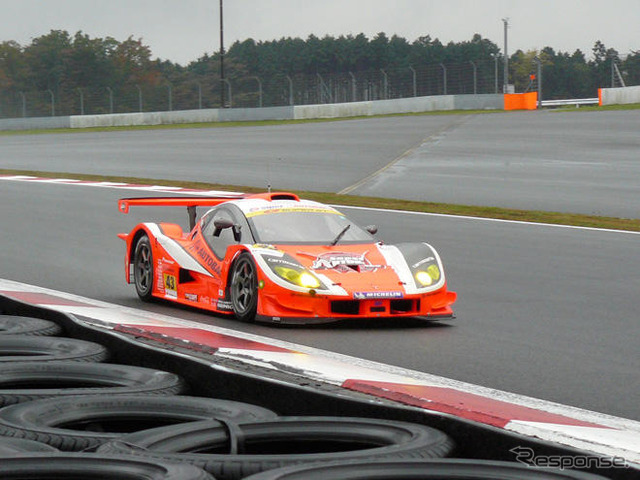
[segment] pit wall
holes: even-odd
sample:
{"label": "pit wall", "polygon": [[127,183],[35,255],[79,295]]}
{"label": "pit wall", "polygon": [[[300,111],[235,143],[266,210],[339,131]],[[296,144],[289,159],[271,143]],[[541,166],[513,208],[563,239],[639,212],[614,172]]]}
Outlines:
{"label": "pit wall", "polygon": [[640,103],[640,86],[630,86],[632,87],[608,88],[603,88],[599,89],[599,105],[601,106],[605,105],[626,104],[633,104]]}
{"label": "pit wall", "polygon": [[431,111],[466,110],[502,110],[505,105],[504,94],[487,94],[485,95],[456,95],[419,97],[374,101],[345,103],[256,108],[205,109],[162,112],[150,112],[92,115],[79,115],[60,117],[47,117],[0,119],[0,130],[15,130],[69,128],[113,127],[126,126],[243,121],[288,120],[366,116],[386,114],[415,113]]}

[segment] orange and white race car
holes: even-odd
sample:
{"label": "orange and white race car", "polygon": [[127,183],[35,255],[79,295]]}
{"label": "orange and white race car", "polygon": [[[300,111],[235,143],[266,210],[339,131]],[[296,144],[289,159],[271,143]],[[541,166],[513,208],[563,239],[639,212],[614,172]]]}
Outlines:
{"label": "orange and white race car", "polygon": [[[119,200],[119,210],[126,214],[131,206],[187,206],[190,218],[190,231],[184,232],[179,225],[171,223],[140,223],[127,234],[118,234],[126,243],[125,266],[127,282],[134,284],[140,298],[147,301],[155,297],[224,314],[232,314],[240,320],[294,324],[326,323],[346,319],[380,317],[419,317],[431,320],[453,318],[452,308],[457,294],[448,291],[441,259],[433,247],[425,243],[384,244],[374,237],[375,227],[361,228],[333,207],[300,198],[292,193],[264,193],[218,197],[191,197],[131,198]],[[196,222],[197,206],[212,207]]]}

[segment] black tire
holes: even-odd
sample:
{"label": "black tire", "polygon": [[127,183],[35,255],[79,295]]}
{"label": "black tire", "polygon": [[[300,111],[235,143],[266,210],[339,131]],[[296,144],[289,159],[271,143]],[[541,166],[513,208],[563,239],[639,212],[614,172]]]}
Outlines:
{"label": "black tire", "polygon": [[0,335],[23,335],[46,336],[54,336],[62,333],[62,328],[57,324],[50,321],[37,318],[9,315],[0,315]]}
{"label": "black tire", "polygon": [[249,253],[243,252],[238,257],[234,263],[231,274],[229,288],[230,294],[230,298],[236,318],[245,322],[254,322],[257,310],[258,296],[257,268],[254,261]]}
{"label": "black tire", "polygon": [[150,301],[152,298],[154,279],[154,269],[153,254],[151,244],[146,234],[140,237],[137,242],[135,247],[133,259],[134,273],[134,281],[137,294],[144,301]]}
{"label": "black tire", "polygon": [[186,391],[186,384],[180,377],[172,373],[147,368],[112,364],[73,362],[12,362],[0,364],[0,407],[36,399],[58,396],[83,395],[102,395],[106,396],[132,394],[174,395]]}
{"label": "black tire", "polygon": [[15,456],[20,453],[29,452],[57,452],[58,450],[54,447],[37,441],[24,439],[20,438],[0,437],[0,457]]}
{"label": "black tire", "polygon": [[0,478],[8,480],[77,479],[81,478],[107,480],[216,480],[202,469],[186,464],[174,464],[162,462],[150,462],[140,458],[113,457],[83,453],[60,453],[58,454],[40,454],[22,455],[16,458],[3,458],[0,462]]}
{"label": "black tire", "polygon": [[126,396],[106,398],[95,396],[80,396],[74,397],[41,399],[10,406],[0,409],[0,435],[30,439],[46,443],[65,451],[91,450],[106,442],[140,430],[187,422],[217,419],[236,422],[276,419],[277,414],[270,410],[254,405],[233,401],[209,398],[181,396]]}
{"label": "black tire", "polygon": [[0,340],[0,363],[11,362],[40,361],[40,362],[59,361],[102,362],[108,359],[108,352],[105,347],[97,343],[76,339],[60,337],[49,337],[22,335],[1,335]]}
{"label": "black tire", "polygon": [[513,462],[503,462],[476,460],[444,459],[432,460],[402,460],[335,462],[324,464],[294,466],[271,470],[248,476],[243,480],[377,480],[381,479],[408,480],[443,480],[448,479],[471,480],[606,480],[605,477],[571,470],[538,469]]}
{"label": "black tire", "polygon": [[445,434],[432,428],[416,424],[383,420],[345,417],[282,417],[276,420],[221,426],[215,422],[197,422],[175,426],[152,429],[125,436],[101,446],[98,452],[113,454],[118,453],[138,455],[148,458],[187,462],[202,467],[220,480],[237,480],[254,473],[289,465],[325,461],[383,458],[414,458],[427,459],[446,455],[453,449],[453,441]]}

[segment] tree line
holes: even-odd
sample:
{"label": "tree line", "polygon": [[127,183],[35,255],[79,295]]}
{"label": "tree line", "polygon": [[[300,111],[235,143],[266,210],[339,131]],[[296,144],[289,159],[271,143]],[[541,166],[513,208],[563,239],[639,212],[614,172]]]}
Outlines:
{"label": "tree line", "polygon": [[[181,107],[181,96],[194,93],[195,85],[207,99],[205,107],[214,107],[220,87],[220,52],[204,55],[184,66],[167,60],[153,59],[151,48],[138,39],[130,37],[121,42],[113,38],[93,38],[80,31],[72,35],[62,30],[53,30],[23,46],[14,41],[0,42],[0,96],[22,95],[26,92],[48,92],[62,105],[66,94],[69,102],[77,103],[77,92],[105,90],[120,92],[154,88],[157,95],[165,96],[160,87],[167,86],[172,90],[169,100],[177,110]],[[475,74],[485,79],[482,93],[493,93],[493,83],[503,83],[501,50],[495,43],[476,34],[469,41],[444,43],[427,35],[410,42],[400,36],[380,33],[370,39],[363,34],[334,37],[311,35],[306,39],[288,37],[270,41],[257,41],[250,39],[233,43],[225,54],[225,77],[235,82],[261,82],[268,82],[279,77],[278,95],[285,97],[284,87],[280,86],[284,77],[322,79],[323,75],[349,74],[363,78],[362,72],[383,72],[387,81],[387,72],[401,72],[407,79],[409,70],[432,67],[434,78],[447,66],[473,66]],[[580,49],[572,53],[556,51],[549,46],[539,51],[517,51],[508,58],[510,81],[520,93],[531,86],[531,74],[536,72],[536,58],[541,62],[543,70],[543,95],[545,99],[595,97],[598,88],[611,86],[613,63],[618,68],[614,82],[622,78],[627,85],[640,85],[640,51],[631,52],[623,60],[617,51],[596,41],[589,59]],[[468,78],[462,93],[472,93]],[[422,90],[428,95],[435,90]]]}

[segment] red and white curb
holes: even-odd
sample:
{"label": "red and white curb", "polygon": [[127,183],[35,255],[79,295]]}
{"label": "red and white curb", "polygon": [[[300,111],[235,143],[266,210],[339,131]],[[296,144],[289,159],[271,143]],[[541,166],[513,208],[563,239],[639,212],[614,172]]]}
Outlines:
{"label": "red and white curb", "polygon": [[57,184],[82,186],[104,188],[153,192],[172,193],[188,195],[209,196],[227,196],[232,197],[242,195],[240,192],[233,192],[213,190],[192,189],[188,188],[165,186],[116,182],[96,181],[92,181],[62,178],[55,178],[39,177],[24,175],[4,175],[0,174],[0,180],[26,182]]}
{"label": "red and white curb", "polygon": [[281,341],[140,310],[133,309],[21,283],[0,279],[0,294],[24,302],[64,312],[88,323],[135,336],[147,336],[163,342],[210,353],[214,362],[216,358],[230,359],[333,385],[428,410],[445,413],[532,437],[572,447],[603,456],[623,458],[627,463],[640,464],[640,422],[620,418],[431,375]]}

